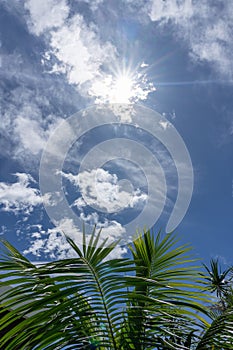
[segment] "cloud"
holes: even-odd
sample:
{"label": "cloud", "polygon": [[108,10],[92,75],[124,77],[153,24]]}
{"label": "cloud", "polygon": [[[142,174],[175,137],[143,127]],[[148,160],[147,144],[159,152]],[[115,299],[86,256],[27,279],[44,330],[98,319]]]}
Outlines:
{"label": "cloud", "polygon": [[87,205],[102,211],[109,213],[114,213],[127,208],[133,208],[142,205],[147,199],[147,194],[138,189],[130,188],[126,189],[121,184],[116,174],[111,174],[105,170],[100,168],[82,172],[77,175],[62,173],[63,177],[67,179],[77,187],[81,193],[82,197],[74,201],[73,206],[80,208]]}
{"label": "cloud", "polygon": [[97,33],[97,29],[93,24],[87,25],[81,15],[77,14],[66,21],[65,24],[57,29],[50,32],[51,37],[50,42],[50,53],[54,55],[58,60],[59,64],[57,62],[53,69],[54,73],[61,65],[63,70],[65,69],[69,83],[79,85],[89,82],[101,75],[101,66],[106,63],[113,60],[117,49],[109,42],[102,43],[99,38]]}
{"label": "cloud", "polygon": [[14,131],[20,140],[19,140],[24,149],[25,150],[30,152],[31,154],[36,155],[43,150],[50,135],[54,130],[61,120],[61,118],[53,116],[47,116],[47,122],[43,122],[42,117],[37,120],[33,119],[33,116],[28,113],[31,107],[30,105],[25,108],[24,113],[21,112],[16,118]]}
{"label": "cloud", "polygon": [[4,156],[8,155],[13,159],[19,161],[27,167],[27,171],[31,172],[35,170],[35,165],[38,166],[39,158],[41,152],[50,135],[64,117],[66,117],[67,110],[76,111],[77,104],[80,100],[78,93],[75,89],[71,89],[68,84],[61,79],[54,81],[54,77],[47,74],[42,75],[38,66],[32,67],[32,63],[28,61],[28,57],[17,53],[7,55],[6,53],[3,60],[4,70],[2,70],[0,92],[2,94],[1,105],[0,144],[0,154]]}
{"label": "cloud", "polygon": [[[72,219],[65,218],[58,223],[56,227],[46,230],[45,231],[41,225],[34,225],[33,231],[30,235],[30,246],[24,250],[24,254],[31,254],[37,257],[45,256],[46,258],[55,259],[64,259],[68,258],[77,257],[77,255],[71,247],[67,242],[65,236],[62,232],[66,232],[74,241],[81,249],[82,236],[82,232],[74,226]],[[115,221],[107,221],[103,224],[97,224],[97,232],[101,227],[100,245],[107,236],[108,240],[107,244],[115,241],[120,238],[125,231],[121,224]],[[123,246],[118,245],[114,251],[109,255],[108,259],[113,258],[119,258],[127,253],[127,248]],[[87,242],[90,237],[87,233]]]}
{"label": "cloud", "polygon": [[2,104],[1,123],[0,127],[1,141],[1,148],[0,153],[4,154],[9,152],[11,157],[20,161],[29,167],[38,162],[40,154],[44,147],[50,135],[62,119],[62,118],[51,113],[44,115],[43,109],[48,107],[50,104],[49,100],[38,93],[38,94],[26,88],[19,87],[11,92],[9,92],[8,101],[3,99]]}
{"label": "cloud", "polygon": [[109,239],[108,243],[112,242],[121,238],[124,234],[126,232],[124,227],[118,222],[113,220],[114,221],[110,221],[106,220],[103,224],[99,224],[98,226],[99,228],[100,226],[103,239],[107,238],[106,237],[106,235]]}
{"label": "cloud", "polygon": [[[36,0],[28,0],[24,6],[29,10],[28,25],[29,29],[32,33],[37,35],[46,34],[44,39],[48,49],[45,53],[42,59],[42,64],[46,66],[49,61],[49,68],[48,72],[56,74],[66,74],[69,83],[80,87],[79,92],[85,95],[88,91],[88,87],[84,88],[83,84],[87,83],[91,86],[93,80],[101,77],[103,73],[102,68],[103,65],[113,61],[116,56],[116,48],[112,43],[101,41],[98,32],[98,28],[92,23],[87,24],[81,14],[75,14],[69,17],[68,16],[70,10],[65,0],[43,0],[39,2]],[[96,1],[90,6],[97,6],[102,1]]]}
{"label": "cloud", "polygon": [[[146,75],[139,72],[135,72],[132,78],[132,86],[126,93],[125,84],[125,76],[123,76],[124,82],[118,89],[119,82],[119,78],[116,74],[107,73],[113,69],[118,59],[117,42],[113,45],[111,41],[103,41],[99,35],[100,28],[96,26],[93,22],[87,23],[81,14],[76,14],[67,18],[63,17],[59,22],[50,21],[50,14],[43,10],[39,9],[39,6],[34,4],[34,1],[30,0],[33,4],[30,8],[30,23],[33,22],[34,26],[29,28],[33,33],[40,34],[44,32],[48,34],[46,42],[50,48],[45,53],[41,64],[46,65],[50,61],[48,72],[52,74],[66,74],[69,83],[76,85],[82,95],[95,98],[95,103],[123,103],[136,102],[140,100],[146,100],[149,93],[154,91],[155,89],[152,83],[148,82]],[[98,7],[101,1],[88,2],[92,9]],[[44,6],[52,9],[54,0]],[[51,68],[51,61],[52,57],[54,61]],[[57,8],[55,5],[53,11],[56,12]],[[146,68],[144,63],[140,68]],[[61,6],[65,6],[63,0]],[[122,98],[127,94],[127,98]]]}
{"label": "cloud", "polygon": [[21,116],[19,116],[16,121],[16,127],[15,129],[19,136],[23,146],[25,149],[29,149],[32,154],[37,154],[42,150],[44,146],[46,141],[45,138],[45,134],[43,133],[38,121],[25,118]]}
{"label": "cloud", "polygon": [[[46,75],[41,77],[39,72],[32,69],[31,64],[27,62],[27,58],[17,54],[6,55],[4,62],[4,72],[2,76],[2,85],[0,88],[0,94],[2,93],[1,107],[0,140],[0,152],[3,156],[7,155],[14,159],[21,162],[30,172],[34,170],[39,161],[39,157],[50,135],[65,116],[65,107],[69,110],[80,101],[77,92],[70,91],[68,84],[61,81],[54,82],[53,77]],[[13,70],[17,65],[17,60],[21,68],[21,61],[23,68]],[[14,84],[9,84],[9,81],[14,81]]]}
{"label": "cloud", "polygon": [[148,13],[151,20],[165,26],[168,24],[173,26],[174,34],[178,39],[186,42],[190,50],[190,55],[195,62],[207,62],[225,79],[233,79],[233,45],[232,41],[233,31],[232,23],[233,19],[233,4],[231,0],[227,0],[223,2],[204,0],[200,2],[189,0],[173,0],[169,1],[157,0],[152,0],[149,12]]}
{"label": "cloud", "polygon": [[81,233],[74,225],[72,219],[65,218],[58,223],[56,227],[46,230],[43,229],[41,225],[35,225],[34,227],[35,229],[33,233],[31,233],[30,240],[30,245],[25,251],[24,249],[24,254],[31,254],[38,257],[44,256],[48,258],[55,259],[63,259],[78,256],[67,242],[65,236],[63,232],[69,232],[69,236],[76,241],[81,241],[80,238]]}
{"label": "cloud", "polygon": [[42,34],[47,30],[56,27],[60,27],[68,16],[69,12],[69,8],[67,4],[66,0],[39,0],[41,1],[33,0],[27,0],[25,4],[25,8],[30,11],[30,17],[28,21],[28,24],[32,32],[38,35]]}
{"label": "cloud", "polygon": [[177,21],[175,22],[181,21],[185,18],[190,18],[193,14],[193,9],[192,0],[172,0],[168,1],[160,0],[152,0],[151,4],[150,17],[152,21],[162,21],[160,20],[167,21],[172,20]]}
{"label": "cloud", "polygon": [[24,173],[16,173],[15,175],[17,178],[17,182],[9,184],[4,182],[0,182],[0,202],[1,210],[9,212],[13,212],[14,214],[18,214],[23,211],[24,214],[29,214],[36,206],[41,205],[43,200],[49,200],[49,198],[42,198],[38,189],[31,187],[31,184],[36,182],[31,175]]}

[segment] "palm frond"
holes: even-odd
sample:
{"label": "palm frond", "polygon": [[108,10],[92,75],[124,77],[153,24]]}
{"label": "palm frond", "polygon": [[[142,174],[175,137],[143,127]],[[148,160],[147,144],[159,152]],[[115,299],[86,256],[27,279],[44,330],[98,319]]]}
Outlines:
{"label": "palm frond", "polygon": [[116,349],[116,341],[115,336],[118,330],[121,317],[119,313],[120,305],[125,297],[123,276],[122,272],[133,264],[127,259],[113,259],[108,261],[104,260],[114,248],[116,243],[105,246],[105,242],[99,245],[100,232],[95,235],[95,229],[90,236],[88,245],[84,242],[82,250],[67,236],[68,241],[77,254],[77,258],[53,262],[37,267],[21,256],[19,252],[8,243],[4,242],[8,252],[0,262],[0,267],[8,272],[0,275],[1,286],[11,286],[10,290],[5,292],[0,298],[0,302],[4,310],[10,311],[0,319],[0,330],[12,325],[15,320],[24,319],[2,337],[1,342],[6,350],[11,349],[18,343],[26,349],[29,345],[31,350],[36,343],[35,349],[56,341],[56,348],[60,349],[66,344],[71,342],[78,348],[77,342],[80,348],[87,346],[94,342],[101,344],[103,348]]}
{"label": "palm frond", "polygon": [[215,349],[233,349],[233,309],[230,309],[221,314],[216,317],[216,313],[214,320],[202,335],[201,339],[198,344],[196,350],[209,349],[210,345]]}
{"label": "palm frond", "polygon": [[78,246],[71,238],[65,237],[76,253],[76,258],[50,262],[43,265],[35,266],[7,242],[3,242],[6,250],[0,261],[0,285],[6,289],[0,296],[0,334],[2,331],[1,345],[5,350],[20,349],[30,350],[45,349],[74,349],[125,350],[160,349],[186,349],[196,330],[210,326],[200,315],[208,313],[202,303],[207,300],[201,291],[199,268],[190,256],[190,247],[177,245],[177,238],[172,234],[155,236],[152,232],[148,231],[136,239],[130,247],[133,258],[122,258],[108,259],[109,254],[113,252],[117,242],[108,244],[107,240],[102,240],[101,233],[94,228],[92,234],[87,234],[84,229],[82,247]]}
{"label": "palm frond", "polygon": [[[130,248],[136,268],[136,276],[128,276],[129,285],[134,288],[134,292],[129,297],[130,302],[130,307],[128,311],[128,327],[133,328],[134,340],[135,349],[144,349],[145,345],[157,344],[159,339],[163,339],[169,347],[181,348],[195,327],[205,327],[207,321],[203,318],[198,316],[197,311],[207,315],[207,311],[203,305],[208,299],[201,290],[200,278],[198,272],[198,267],[194,265],[195,259],[190,258],[190,247],[186,246],[177,246],[177,238],[172,234],[167,234],[163,239],[160,232],[156,237],[151,230],[145,232],[135,240]],[[182,331],[180,337],[176,336],[180,328]],[[178,339],[175,345],[172,343],[175,338]],[[141,344],[135,344],[141,338]],[[197,318],[201,323],[197,324]],[[178,343],[183,344],[180,347]]]}

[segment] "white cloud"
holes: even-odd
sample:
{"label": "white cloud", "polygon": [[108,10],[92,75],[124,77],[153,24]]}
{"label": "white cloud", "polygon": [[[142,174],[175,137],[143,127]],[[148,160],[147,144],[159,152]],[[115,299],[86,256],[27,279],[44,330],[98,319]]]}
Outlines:
{"label": "white cloud", "polygon": [[[81,211],[80,218],[83,222],[87,222],[90,225],[97,225],[99,220],[99,216],[96,212],[90,213],[86,215],[82,212]],[[79,206],[81,207],[85,206],[85,202],[83,201],[81,205]]]}
{"label": "white cloud", "polygon": [[30,11],[30,19],[28,24],[33,33],[37,35],[42,34],[46,30],[56,27],[60,27],[63,24],[69,13],[69,8],[67,4],[66,0],[27,0],[25,4],[25,8]]}
{"label": "white cloud", "polygon": [[104,224],[99,224],[98,227],[101,227],[102,238],[105,239],[106,237],[106,235],[109,239],[109,243],[116,240],[121,239],[121,237],[125,234],[126,230],[125,229],[119,222],[115,221],[108,221],[106,220]]}
{"label": "white cloud", "polygon": [[75,235],[80,235],[81,233],[75,229],[73,225],[72,220],[68,219],[63,219],[57,227],[50,229],[46,231],[42,230],[38,225],[38,230],[32,233],[31,237],[32,237],[30,246],[25,251],[24,249],[24,254],[31,254],[35,256],[40,257],[42,254],[52,259],[62,259],[69,258],[77,256],[77,255],[68,243],[63,233],[63,231],[67,232],[68,231],[71,238],[75,239]]}
{"label": "white cloud", "polygon": [[[136,102],[140,100],[146,100],[149,93],[155,90],[153,84],[148,81],[145,74],[136,72],[132,78],[132,87],[130,82],[128,91],[126,91],[126,76],[119,77],[114,74],[108,73],[114,71],[114,62],[117,62],[118,54],[116,47],[109,41],[103,41],[100,37],[99,33],[100,29],[93,22],[87,23],[81,14],[75,14],[72,16],[68,17],[68,6],[65,1],[49,0],[48,3],[43,3],[41,7],[36,0],[28,0],[27,7],[30,11],[30,23],[34,24],[28,27],[34,33],[38,35],[44,32],[47,32],[46,42],[50,48],[45,53],[40,63],[46,67],[48,62],[49,69],[47,73],[56,74],[66,74],[68,82],[77,86],[80,93],[85,96],[94,97],[96,103],[127,103]],[[102,0],[92,1],[84,0],[90,5],[92,9],[97,8]],[[142,64],[140,68],[145,68],[147,64]],[[57,12],[57,20],[53,16]],[[119,83],[123,78],[123,82],[119,87]],[[65,8],[63,12],[60,9]],[[60,15],[64,12],[64,16]]]}
{"label": "white cloud", "polygon": [[81,15],[75,15],[62,26],[55,31],[51,31],[51,42],[50,40],[51,51],[60,62],[63,67],[65,66],[68,80],[71,84],[79,85],[93,80],[101,74],[100,69],[101,65],[113,59],[115,54],[115,47],[109,42],[101,43],[97,33],[97,28],[92,24],[88,26]]}
{"label": "white cloud", "polygon": [[37,120],[32,120],[19,116],[16,121],[16,126],[15,130],[18,134],[22,143],[22,144],[25,149],[29,149],[32,154],[38,154],[43,148],[45,144],[46,140],[45,141],[45,136],[42,132],[42,130]]}
{"label": "white cloud", "polygon": [[30,235],[30,246],[23,252],[26,254],[31,254],[35,256],[39,257],[43,255],[52,259],[63,259],[78,256],[67,242],[64,233],[74,240],[77,245],[80,245],[80,242],[82,242],[82,232],[74,224],[72,220],[68,218],[64,218],[53,228],[46,230],[45,231],[41,225],[34,225],[33,231]]}
{"label": "white cloud", "polygon": [[176,21],[181,20],[184,18],[189,18],[191,17],[193,13],[193,9],[192,0],[171,0],[167,1],[161,0],[153,0],[152,3],[151,7],[150,16],[153,21],[158,21],[163,20],[165,21],[172,20]]}
{"label": "white cloud", "polygon": [[84,206],[88,205],[99,210],[109,213],[117,212],[126,208],[133,208],[144,203],[147,199],[147,194],[143,193],[138,189],[130,188],[126,190],[121,186],[121,182],[119,182],[116,174],[111,174],[103,169],[99,168],[100,169],[94,169],[91,171],[86,171],[82,172],[77,175],[69,174],[62,173],[63,177],[66,178],[76,186],[82,194],[82,199],[78,198],[73,204],[73,206],[77,206],[79,209]]}
{"label": "white cloud", "polygon": [[163,25],[166,25],[168,22],[173,25],[174,34],[178,39],[183,40],[187,43],[190,49],[190,54],[194,61],[207,62],[213,66],[216,72],[220,73],[222,78],[227,79],[232,79],[233,75],[233,41],[232,43],[233,29],[232,25],[233,17],[233,4],[232,0],[227,0],[223,2],[211,2],[207,0],[200,1],[184,0],[172,0],[168,1],[158,0],[152,0],[149,15],[151,20]]}
{"label": "white cloud", "polygon": [[[29,10],[30,16],[28,20],[29,30],[34,34],[38,35],[46,33],[45,39],[48,49],[43,56],[41,63],[45,68],[49,61],[49,68],[48,73],[59,74],[66,74],[68,82],[77,86],[81,94],[86,95],[89,89],[97,78],[104,78],[102,66],[114,61],[116,57],[116,47],[110,42],[102,42],[98,34],[98,28],[92,23],[87,24],[82,15],[78,14],[68,17],[69,9],[67,2],[64,0],[42,0],[39,2],[36,0],[27,0],[25,7]],[[96,1],[89,3],[92,9],[96,8],[101,1]]]}
{"label": "white cloud", "polygon": [[16,135],[19,139],[20,143],[24,150],[28,150],[31,154],[36,155],[42,151],[50,135],[59,123],[62,119],[51,115],[46,117],[48,118],[44,122],[40,112],[39,114],[39,118],[35,119],[32,113],[31,114],[32,105],[27,105],[19,114],[16,118],[14,131]]}
{"label": "white cloud", "polygon": [[[75,257],[78,255],[75,252],[67,242],[64,234],[62,233],[64,232],[70,236],[81,249],[82,233],[79,229],[75,227],[71,219],[65,218],[53,228],[46,231],[43,229],[41,225],[35,225],[34,230],[31,234],[30,246],[24,250],[24,254],[31,254],[35,256],[40,257],[43,255],[52,259],[63,259]],[[97,231],[101,228],[102,232],[101,232],[99,244],[101,244],[107,235],[108,240],[107,244],[117,240],[125,233],[125,229],[121,225],[121,224],[115,221],[107,221],[103,224],[99,223],[97,225]],[[123,246],[118,245],[111,254],[108,258],[119,258],[127,252],[127,248]],[[90,236],[91,235],[87,235],[87,243]]]}
{"label": "white cloud", "polygon": [[[67,89],[67,85],[60,81],[54,84],[52,77],[48,76],[41,78],[37,71],[34,71],[29,62],[19,54],[8,55],[4,58],[3,83],[7,92],[0,91],[0,96],[2,92],[1,107],[0,140],[0,154],[7,155],[14,159],[24,164],[29,172],[34,171],[38,165],[40,153],[44,146],[48,138],[61,120],[64,112],[62,109],[65,103],[74,104],[74,98]],[[15,83],[10,90],[7,81],[12,81],[12,78]]]}
{"label": "white cloud", "polygon": [[[22,211],[26,214],[30,213],[34,208],[34,207],[42,204],[43,199],[40,195],[39,190],[31,186],[32,183],[35,183],[35,180],[29,174],[23,173],[15,173],[18,180],[17,182],[9,184],[4,182],[0,182],[0,205],[2,206],[1,210],[10,212],[14,212],[16,214]],[[49,200],[48,198],[44,198],[44,200]]]}

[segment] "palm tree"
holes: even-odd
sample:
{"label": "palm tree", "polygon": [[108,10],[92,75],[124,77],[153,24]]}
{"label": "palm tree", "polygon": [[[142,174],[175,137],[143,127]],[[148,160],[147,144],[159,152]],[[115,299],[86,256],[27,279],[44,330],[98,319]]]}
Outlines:
{"label": "palm tree", "polygon": [[231,279],[228,275],[232,269],[232,267],[227,268],[226,270],[222,271],[218,259],[211,259],[210,264],[210,269],[207,265],[203,264],[208,274],[205,278],[207,282],[207,285],[211,293],[216,293],[217,298],[219,298],[223,312],[226,308],[225,299],[228,293],[230,285]]}
{"label": "palm tree", "polygon": [[[179,244],[174,234],[167,234],[162,238],[160,233],[156,236],[149,230],[138,236],[130,247],[132,258],[109,258],[109,254],[113,252],[118,242],[107,244],[107,239],[100,243],[100,233],[94,229],[91,235],[83,234],[83,243],[81,249],[71,238],[65,237],[77,255],[75,258],[50,262],[40,265],[34,265],[9,243],[3,240],[5,250],[0,260],[0,286],[9,287],[0,297],[0,331],[3,335],[0,341],[0,347],[5,350],[23,349],[27,350],[62,349],[136,350],[155,349],[161,350],[170,349],[213,349],[212,344],[215,344],[215,335],[209,336],[211,325],[206,321],[210,310],[203,305],[209,300],[209,295],[205,295],[199,268],[190,256],[190,247]],[[231,330],[225,326],[220,329],[227,336],[231,335]],[[228,339],[219,340],[221,345],[227,346]],[[232,322],[232,317],[226,320]],[[229,347],[222,347],[228,349],[233,349]]]}
{"label": "palm tree", "polygon": [[199,345],[198,349],[202,349],[202,347],[211,342],[213,343],[213,349],[216,350],[229,349],[233,349],[233,288],[232,284],[233,274],[230,276],[233,270],[233,267],[230,267],[222,271],[221,267],[219,263],[218,259],[210,259],[210,267],[204,264],[205,270],[207,271],[207,275],[203,275],[208,290],[217,296],[214,298],[210,307],[210,311],[209,315],[213,321],[210,325],[202,335]]}

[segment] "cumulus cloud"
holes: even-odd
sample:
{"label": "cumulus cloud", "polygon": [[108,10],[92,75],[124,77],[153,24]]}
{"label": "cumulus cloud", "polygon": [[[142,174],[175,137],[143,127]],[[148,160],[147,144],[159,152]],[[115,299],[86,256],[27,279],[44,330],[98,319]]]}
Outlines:
{"label": "cumulus cloud", "polygon": [[[140,100],[146,100],[149,93],[154,91],[155,89],[152,83],[148,82],[146,75],[136,72],[132,78],[132,86],[126,91],[126,76],[122,77],[124,81],[118,86],[120,81],[119,77],[109,73],[113,68],[115,62],[117,62],[118,54],[116,46],[109,41],[104,41],[100,38],[99,29],[92,21],[88,25],[81,14],[76,14],[67,18],[67,6],[62,0],[60,7],[65,7],[64,17],[60,18],[60,9],[58,12],[58,21],[50,20],[50,13],[45,13],[44,8],[53,9],[54,14],[57,10],[58,2],[54,0],[48,2],[39,9],[39,5],[34,0],[30,0],[28,6],[30,13],[31,22],[35,25],[30,27],[33,33],[40,34],[45,31],[49,34],[48,44],[50,48],[44,55],[41,63],[46,66],[46,62],[51,61],[52,57],[57,59],[50,67],[49,73],[58,74],[66,74],[69,83],[77,86],[81,94],[90,96],[95,98],[95,103],[123,103],[136,102]],[[92,9],[98,6],[101,1],[89,2]],[[144,64],[139,68],[145,68]]]}
{"label": "cumulus cloud", "polygon": [[[101,67],[109,62],[112,62],[116,55],[116,48],[111,42],[103,42],[98,35],[98,28],[92,23],[87,24],[81,14],[75,14],[72,16],[68,17],[69,11],[69,7],[65,0],[44,0],[40,2],[33,0],[28,0],[24,6],[29,10],[28,26],[30,31],[34,34],[39,35],[46,32],[45,42],[48,46],[48,50],[45,53],[42,59],[42,64],[44,65],[53,58],[52,67],[49,63],[50,68],[49,73],[66,74],[68,82],[79,87],[82,85],[79,92],[86,94],[93,81],[102,76],[103,72]],[[94,1],[91,7],[96,6],[102,1]],[[88,86],[84,88],[86,82]]]}
{"label": "cumulus cloud", "polygon": [[114,58],[116,51],[115,47],[109,42],[102,43],[99,38],[97,32],[97,28],[92,24],[88,26],[81,15],[77,14],[66,21],[63,26],[59,27],[57,30],[53,30],[50,32],[51,38],[49,43],[51,48],[50,53],[55,56],[60,64],[56,63],[53,67],[53,73],[62,68],[62,72],[66,72],[69,83],[79,85],[83,84],[92,80],[101,75],[101,66]]}
{"label": "cumulus cloud", "polygon": [[31,234],[31,239],[30,246],[23,252],[26,254],[31,254],[35,256],[39,257],[43,255],[52,259],[62,259],[74,257],[76,256],[76,254],[71,247],[67,242],[65,236],[63,232],[69,232],[69,236],[73,239],[80,242],[80,237],[81,233],[74,225],[71,219],[64,218],[56,227],[46,230],[43,229],[41,225],[35,226],[36,230]]}
{"label": "cumulus cloud", "polygon": [[55,27],[59,27],[63,24],[69,13],[69,8],[67,4],[66,0],[39,0],[41,1],[33,0],[27,0],[25,3],[25,7],[30,13],[30,17],[28,21],[28,24],[32,32],[38,35],[42,34],[43,32],[47,30]]}
{"label": "cumulus cloud", "polygon": [[102,236],[104,240],[107,236],[109,238],[109,242],[110,242],[121,239],[121,238],[125,232],[126,232],[124,227],[118,222],[113,220],[114,221],[107,221],[107,220],[102,224],[96,225],[101,228]]}
{"label": "cumulus cloud", "polygon": [[214,68],[224,79],[228,78],[232,79],[233,69],[233,47],[232,40],[233,30],[232,26],[233,16],[233,4],[231,0],[227,0],[223,2],[218,2],[206,0],[201,1],[183,0],[173,0],[169,1],[157,0],[152,0],[150,8],[148,12],[151,20],[161,25],[172,24],[174,29],[174,34],[178,39],[183,40],[187,43],[190,49],[190,54],[194,61],[205,62],[211,64]]}
{"label": "cumulus cloud", "polygon": [[9,184],[10,183],[0,182],[0,206],[1,210],[17,214],[22,211],[26,214],[30,213],[36,206],[41,205],[43,200],[49,201],[49,198],[42,198],[38,189],[31,186],[35,181],[30,174],[22,173],[16,173],[15,175],[17,178],[17,182]]}
{"label": "cumulus cloud", "polygon": [[[46,230],[45,231],[41,225],[34,225],[33,231],[30,236],[30,246],[24,250],[24,254],[31,254],[39,258],[39,257],[44,256],[51,259],[63,259],[70,258],[78,256],[67,242],[65,236],[63,232],[69,235],[69,237],[73,239],[77,245],[81,248],[82,236],[82,232],[78,228],[74,226],[72,219],[65,218],[58,223],[56,227]],[[107,236],[108,240],[107,244],[118,240],[125,231],[121,224],[115,221],[105,221],[105,223],[97,223],[97,232],[101,227],[100,245]],[[118,245],[108,258],[118,258],[122,256],[127,252],[127,247]],[[91,235],[87,234],[87,243]]]}
{"label": "cumulus cloud", "polygon": [[62,173],[63,177],[67,179],[77,187],[81,193],[82,197],[79,197],[73,204],[73,206],[77,206],[79,209],[88,205],[94,208],[111,213],[117,212],[126,208],[133,208],[144,203],[147,199],[147,194],[138,189],[131,188],[125,189],[121,185],[116,174],[111,174],[105,170],[100,168],[82,172],[77,175]]}

